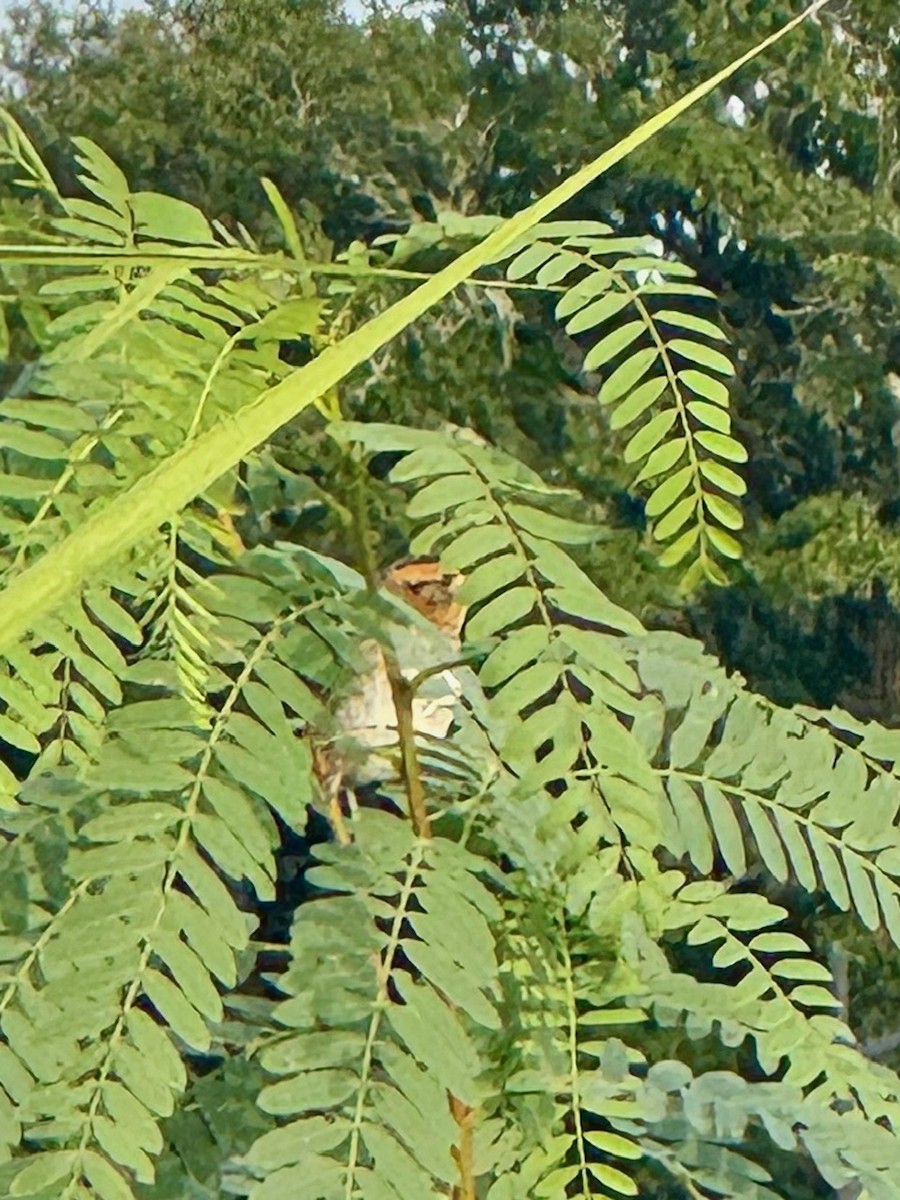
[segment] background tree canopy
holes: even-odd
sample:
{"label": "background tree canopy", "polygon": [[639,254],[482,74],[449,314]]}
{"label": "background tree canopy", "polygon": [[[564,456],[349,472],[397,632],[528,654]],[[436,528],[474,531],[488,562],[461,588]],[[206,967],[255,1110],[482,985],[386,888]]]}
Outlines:
{"label": "background tree canopy", "polygon": [[[571,513],[604,530],[575,557],[614,600],[650,625],[699,635],[722,662],[779,704],[840,705],[859,717],[900,727],[900,321],[900,26],[894,0],[831,5],[832,21],[812,21],[571,202],[561,217],[605,221],[623,235],[652,235],[717,294],[739,372],[732,394],[735,431],[749,450],[744,562],[729,569],[729,586],[682,596],[649,552],[643,501],[626,487],[625,435],[593,401],[597,380],[581,369],[591,336],[566,337],[552,319],[553,297],[458,292],[345,384],[344,414],[429,428],[468,427],[572,492]],[[122,168],[133,187],[175,195],[266,245],[281,236],[258,180],[269,177],[301,221],[305,250],[319,260],[364,261],[394,239],[405,266],[431,272],[447,254],[404,235],[440,212],[512,214],[712,72],[740,46],[761,38],[803,7],[794,0],[437,0],[429,6],[373,4],[365,22],[349,21],[337,0],[147,0],[145,11],[117,12],[112,4],[81,3],[69,17],[51,0],[12,7],[2,36],[7,105],[33,138],[65,195],[80,195],[69,138],[76,133],[96,141]],[[348,485],[334,444],[302,421],[280,434],[254,487],[254,508],[234,514],[237,533],[248,546],[265,530],[342,557],[347,527],[335,515]],[[900,998],[900,960],[887,944],[864,952],[846,919],[823,902],[801,910],[805,934],[833,962],[854,1029],[894,1066],[900,1064],[893,1009]],[[46,345],[47,314],[37,296],[5,307],[6,388]],[[409,521],[386,486],[369,515],[385,565],[406,551]],[[385,308],[400,292],[381,280],[348,299],[348,317]],[[0,217],[14,227],[31,202],[5,199]],[[282,353],[296,366],[317,347],[301,339]],[[807,1197],[813,1184],[801,1177],[785,1182],[785,1195]],[[394,461],[386,454],[374,471],[384,477]]]}
{"label": "background tree canopy", "polygon": [[[842,10],[838,24],[808,23],[761,64],[747,67],[730,87],[579,196],[564,215],[610,220],[626,234],[652,233],[719,294],[738,350],[737,429],[750,450],[748,558],[729,592],[694,597],[686,608],[642,552],[642,505],[624,493],[619,443],[582,396],[581,347],[550,333],[549,304],[538,300],[518,314],[496,311],[491,334],[480,311],[441,312],[409,338],[381,379],[365,383],[365,402],[402,417],[405,404],[505,440],[579,493],[617,532],[597,556],[596,569],[618,598],[699,633],[757,686],[784,701],[843,702],[889,722],[894,719],[895,621],[878,588],[894,595],[892,552],[898,515],[895,374],[900,371],[897,325],[897,40],[891,3]],[[80,129],[119,161],[136,186],[164,190],[261,236],[275,232],[257,181],[265,174],[338,252],[435,215],[436,209],[511,214],[637,123],[649,104],[667,102],[705,76],[742,34],[773,29],[793,10],[790,4],[608,3],[574,0],[510,4],[442,0],[419,18],[380,4],[365,25],[349,22],[336,0],[248,5],[196,0],[151,0],[148,11],[116,15],[109,4],[81,4],[70,22],[45,0],[11,10],[2,57],[15,82],[15,110],[73,187],[67,136]]]}

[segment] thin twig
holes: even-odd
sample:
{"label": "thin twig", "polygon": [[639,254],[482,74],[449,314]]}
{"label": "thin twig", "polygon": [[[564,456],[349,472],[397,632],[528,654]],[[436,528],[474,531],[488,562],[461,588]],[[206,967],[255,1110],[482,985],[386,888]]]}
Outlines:
{"label": "thin twig", "polygon": [[[415,731],[412,703],[415,691],[403,674],[394,648],[385,641],[381,649],[395,710],[401,765],[401,776],[406,794],[409,813],[417,837],[428,838],[432,836],[430,818],[427,810],[423,783],[415,743]],[[356,475],[354,482],[355,535],[357,539],[360,566],[369,591],[373,598],[380,592],[381,581],[372,549],[364,471],[360,463],[355,463]]]}

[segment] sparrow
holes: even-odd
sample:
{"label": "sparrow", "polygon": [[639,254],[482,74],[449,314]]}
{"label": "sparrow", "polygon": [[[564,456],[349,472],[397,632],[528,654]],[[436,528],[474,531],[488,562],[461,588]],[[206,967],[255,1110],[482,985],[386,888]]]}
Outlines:
{"label": "sparrow", "polygon": [[[316,745],[314,766],[338,840],[345,844],[351,840],[343,816],[343,797],[352,809],[352,790],[368,783],[392,781],[398,773],[391,751],[397,746],[396,713],[382,647],[372,639],[360,646],[366,665],[349,694],[342,698],[335,715],[337,735]],[[389,631],[401,671],[408,680],[455,657],[460,651],[460,635],[467,611],[456,597],[464,576],[445,573],[436,560],[425,558],[398,561],[383,574],[383,589],[410,611],[411,620]],[[443,739],[448,732],[463,684],[450,668],[431,675],[418,691],[412,702],[413,727],[419,737]],[[413,612],[426,621],[427,626],[411,617]]]}

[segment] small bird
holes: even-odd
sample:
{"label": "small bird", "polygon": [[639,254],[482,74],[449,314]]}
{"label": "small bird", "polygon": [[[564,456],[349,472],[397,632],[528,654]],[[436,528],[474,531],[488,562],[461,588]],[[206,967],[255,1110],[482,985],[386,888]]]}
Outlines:
{"label": "small bird", "polygon": [[[382,647],[373,639],[360,647],[367,666],[336,711],[337,735],[316,747],[315,768],[339,842],[350,841],[343,817],[342,795],[352,807],[351,790],[375,782],[388,783],[397,779],[398,769],[391,752],[397,745],[396,711]],[[446,574],[435,559],[413,559],[396,563],[383,575],[383,588],[408,609],[408,619],[388,630],[402,674],[409,680],[457,657],[466,610],[456,597],[464,577]],[[450,667],[427,678],[411,702],[415,734],[428,739],[442,739],[448,734],[462,686],[460,676]]]}

